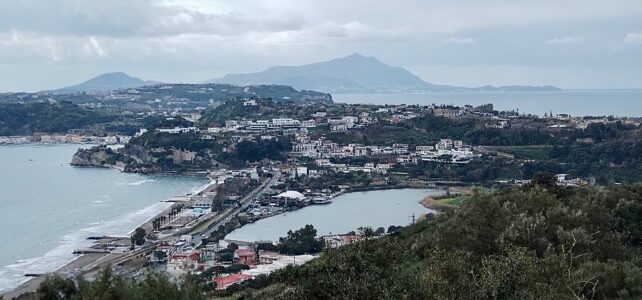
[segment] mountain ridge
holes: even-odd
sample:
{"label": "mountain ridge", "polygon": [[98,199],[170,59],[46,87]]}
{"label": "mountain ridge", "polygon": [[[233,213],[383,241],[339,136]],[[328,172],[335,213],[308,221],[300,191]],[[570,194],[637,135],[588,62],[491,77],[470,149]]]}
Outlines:
{"label": "mountain ridge", "polygon": [[140,79],[140,78],[131,76],[123,72],[110,72],[106,73],[103,73],[81,83],[53,90],[50,92],[59,93],[69,93],[92,92],[106,92],[120,89],[140,87],[143,86],[157,84],[158,82]]}
{"label": "mountain ridge", "polygon": [[411,72],[401,67],[387,65],[376,58],[355,53],[350,55],[325,61],[296,66],[273,66],[263,71],[251,73],[238,73],[228,74],[223,77],[206,81],[208,83],[222,83],[238,85],[277,84],[290,85],[297,89],[314,90],[331,93],[356,93],[435,92],[482,91],[557,91],[562,89],[552,86],[500,86],[464,87],[434,84],[425,81]]}

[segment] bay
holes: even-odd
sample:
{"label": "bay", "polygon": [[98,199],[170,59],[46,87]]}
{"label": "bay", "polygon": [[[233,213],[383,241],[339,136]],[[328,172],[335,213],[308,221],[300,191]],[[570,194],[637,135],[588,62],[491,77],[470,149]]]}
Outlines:
{"label": "bay", "polygon": [[108,169],[70,167],[69,163],[79,145],[20,145],[16,146],[0,146],[0,291],[15,287],[27,279],[24,273],[43,273],[52,271],[62,266],[74,258],[73,250],[92,244],[86,238],[90,236],[115,235],[127,235],[139,225],[170,205],[162,201],[176,195],[186,194],[203,186],[208,182],[203,178],[189,177],[151,176],[123,173]]}

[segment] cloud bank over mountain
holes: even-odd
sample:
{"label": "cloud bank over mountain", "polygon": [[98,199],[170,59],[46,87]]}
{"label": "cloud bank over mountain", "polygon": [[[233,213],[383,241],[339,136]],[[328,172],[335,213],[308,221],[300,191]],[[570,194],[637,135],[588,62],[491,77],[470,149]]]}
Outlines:
{"label": "cloud bank over mountain", "polygon": [[243,73],[278,65],[297,65],[339,57],[357,52],[375,56],[394,65],[402,66],[430,82],[468,86],[514,84],[556,85],[567,88],[640,87],[642,80],[639,30],[642,26],[642,3],[638,1],[541,1],[525,2],[503,1],[473,1],[453,3],[449,1],[403,1],[374,5],[367,0],[308,2],[294,1],[258,1],[154,0],[136,1],[122,0],[90,2],[78,0],[23,1],[0,1],[0,87],[0,91],[49,89],[78,82],[95,74],[118,70],[168,82],[197,82],[231,73]]}

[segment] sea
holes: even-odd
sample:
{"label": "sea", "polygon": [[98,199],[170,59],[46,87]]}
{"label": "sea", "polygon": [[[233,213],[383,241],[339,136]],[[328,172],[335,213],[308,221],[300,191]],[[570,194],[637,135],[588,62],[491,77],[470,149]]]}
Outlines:
{"label": "sea", "polygon": [[17,145],[13,146],[0,146],[0,291],[10,290],[28,279],[24,273],[43,273],[55,270],[77,257],[71,253],[76,249],[91,245],[90,236],[114,235],[126,235],[171,204],[162,201],[174,196],[183,195],[204,187],[208,182],[204,177],[152,176],[123,173],[110,169],[70,167],[69,163],[76,150],[89,145]]}
{"label": "sea", "polygon": [[365,103],[382,105],[389,104],[417,104],[422,105],[439,104],[462,106],[467,104],[475,106],[492,103],[496,110],[510,111],[515,110],[523,114],[529,114],[541,116],[551,113],[556,114],[569,114],[573,116],[606,116],[629,117],[642,117],[642,89],[619,89],[617,90],[570,90],[543,92],[461,92],[439,93],[393,94],[332,94],[334,101],[340,103]]}

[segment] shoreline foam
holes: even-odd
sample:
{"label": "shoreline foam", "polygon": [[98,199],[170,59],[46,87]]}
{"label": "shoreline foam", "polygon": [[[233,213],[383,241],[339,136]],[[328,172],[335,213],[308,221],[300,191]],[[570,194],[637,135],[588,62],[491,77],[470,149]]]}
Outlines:
{"label": "shoreline foam", "polygon": [[[0,295],[12,295],[13,291],[20,290],[24,292],[34,289],[44,280],[43,278],[54,273],[58,273],[62,270],[71,267],[88,254],[81,255],[73,254],[74,250],[90,246],[94,243],[86,237],[97,235],[129,235],[137,228],[149,223],[155,218],[167,212],[174,204],[167,201],[169,198],[142,208],[133,212],[126,212],[111,219],[89,223],[88,226],[65,234],[56,247],[37,257],[29,258],[23,258],[24,262],[12,264],[0,267]],[[133,228],[128,227],[112,228],[108,227],[117,227],[137,215],[145,215],[144,221],[136,224]],[[210,187],[213,183],[210,179],[206,184],[198,186],[189,191],[186,195],[193,195],[201,192]],[[41,264],[43,258],[54,256],[60,256],[44,266]],[[25,277],[26,273],[43,274],[39,277]],[[81,263],[73,268],[82,268],[86,266]],[[143,181],[148,182],[156,180],[152,178],[137,181]],[[34,265],[38,263],[37,267],[24,267],[29,264]]]}

